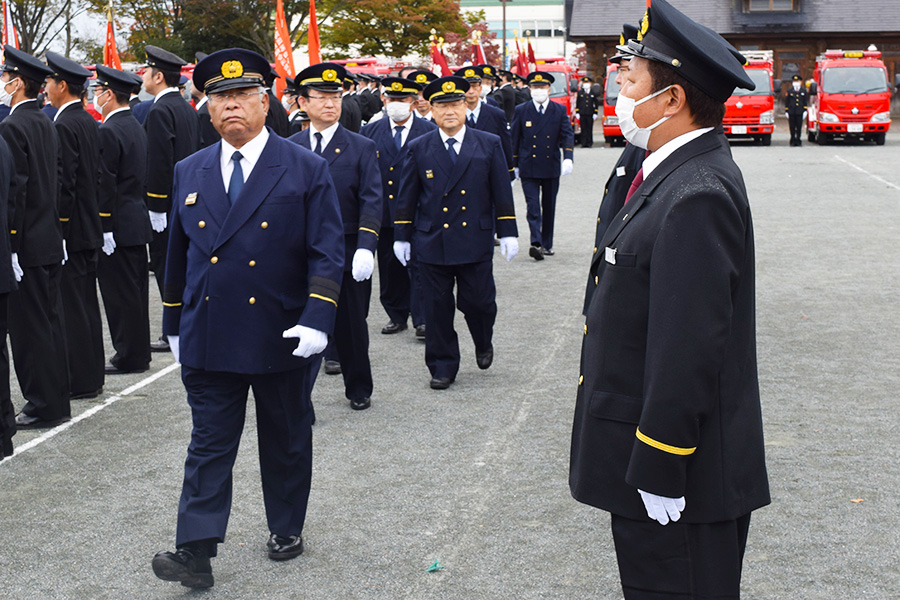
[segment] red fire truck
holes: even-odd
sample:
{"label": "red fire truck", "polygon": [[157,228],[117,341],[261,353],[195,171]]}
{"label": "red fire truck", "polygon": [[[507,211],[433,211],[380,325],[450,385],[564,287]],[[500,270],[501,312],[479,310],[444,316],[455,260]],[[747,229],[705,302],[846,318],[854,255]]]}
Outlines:
{"label": "red fire truck", "polygon": [[564,57],[553,57],[549,58],[536,58],[536,70],[547,72],[554,76],[554,81],[550,90],[550,99],[566,108],[567,114],[574,128],[576,124],[574,120],[576,95],[578,88],[578,79],[575,74],[575,69],[569,65]]}
{"label": "red fire truck", "polygon": [[[807,131],[809,140],[822,144],[827,143],[837,138],[873,141],[878,145],[883,145],[891,120],[890,111],[891,89],[889,85],[887,68],[881,59],[881,52],[875,50],[857,51],[828,50],[817,58],[812,81],[809,86],[809,105],[807,113]],[[899,76],[895,84],[900,84]]]}
{"label": "red fire truck", "polygon": [[330,62],[342,65],[350,72],[355,74],[364,73],[369,75],[390,76],[392,68],[391,65],[384,64],[374,57],[366,58],[355,58],[335,60]]}
{"label": "red fire truck", "polygon": [[618,69],[618,64],[614,63],[607,63],[606,77],[603,87],[603,108],[602,123],[603,133],[605,140],[611,146],[624,145],[625,141],[618,123],[618,118],[615,112],[615,107],[620,87],[616,81],[616,77]]}
{"label": "red fire truck", "polygon": [[739,88],[735,89],[734,93],[726,102],[726,111],[723,122],[725,134],[730,138],[752,138],[755,142],[766,146],[770,145],[774,127],[774,89],[780,89],[780,81],[775,80],[773,87],[773,51],[746,51],[742,52],[748,61],[744,68],[746,73],[756,86],[754,90]]}

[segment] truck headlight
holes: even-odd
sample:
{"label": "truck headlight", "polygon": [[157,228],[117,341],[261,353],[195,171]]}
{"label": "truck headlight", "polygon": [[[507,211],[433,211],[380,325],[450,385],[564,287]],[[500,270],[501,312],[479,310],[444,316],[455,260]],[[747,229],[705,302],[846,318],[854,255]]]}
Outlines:
{"label": "truck headlight", "polygon": [[839,121],[838,117],[834,114],[825,112],[821,112],[819,115],[819,121],[825,123],[838,123]]}
{"label": "truck headlight", "polygon": [[890,112],[881,112],[873,115],[870,122],[889,122],[891,119]]}
{"label": "truck headlight", "polygon": [[605,123],[607,125],[618,125],[618,117],[616,116],[608,116],[604,118],[606,119]]}
{"label": "truck headlight", "polygon": [[760,125],[774,124],[774,110],[766,111],[761,113],[759,121]]}

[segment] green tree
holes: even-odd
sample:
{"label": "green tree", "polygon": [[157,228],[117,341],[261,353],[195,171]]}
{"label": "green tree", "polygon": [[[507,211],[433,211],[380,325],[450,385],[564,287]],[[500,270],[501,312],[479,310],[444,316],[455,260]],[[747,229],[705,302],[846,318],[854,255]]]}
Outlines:
{"label": "green tree", "polygon": [[66,43],[65,54],[68,54],[72,47],[71,24],[73,19],[87,10],[88,6],[84,3],[71,0],[7,0],[11,10],[12,20],[18,35],[19,49],[30,54],[40,55],[47,51],[49,45],[62,34],[66,34]]}

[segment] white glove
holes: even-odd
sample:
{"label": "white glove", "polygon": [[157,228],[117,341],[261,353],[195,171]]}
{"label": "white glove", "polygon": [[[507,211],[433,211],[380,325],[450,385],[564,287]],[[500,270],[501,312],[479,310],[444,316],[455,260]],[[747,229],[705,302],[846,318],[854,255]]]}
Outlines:
{"label": "white glove", "polygon": [[802,116],[802,117],[805,121],[807,117],[807,112],[808,111],[804,110]]}
{"label": "white glove", "polygon": [[499,239],[500,245],[500,251],[501,255],[505,256],[508,262],[517,255],[519,248],[517,238],[513,237],[503,237]]}
{"label": "white glove", "polygon": [[296,325],[283,332],[283,338],[299,338],[299,344],[292,354],[299,357],[306,358],[324,351],[327,345],[327,334],[321,331],[299,325]]}
{"label": "white glove", "polygon": [[161,213],[152,211],[148,211],[153,231],[160,233],[166,229],[167,223],[167,217],[166,213]]}
{"label": "white glove", "polygon": [[68,260],[67,248],[65,239],[62,240],[63,258],[61,264],[64,265]]}
{"label": "white glove", "polygon": [[374,269],[374,256],[372,252],[367,249],[360,248],[355,251],[352,262],[352,277],[358,282],[365,281],[371,277]]}
{"label": "white glove", "polygon": [[561,166],[561,176],[565,176],[572,173],[573,169],[573,163],[572,159],[564,159]]}
{"label": "white glove", "polygon": [[409,242],[395,241],[393,245],[393,251],[398,260],[403,266],[407,266],[411,256],[411,245]]}
{"label": "white glove", "polygon": [[116,243],[112,232],[103,232],[103,243],[102,250],[107,256],[112,255],[116,247]]}
{"label": "white glove", "polygon": [[11,253],[11,259],[12,267],[14,274],[16,282],[20,282],[24,274],[23,270],[20,266],[17,253]]}
{"label": "white glove", "polygon": [[514,169],[514,173],[515,179],[520,179],[520,171],[518,167],[515,167]]}
{"label": "white glove", "polygon": [[638,490],[640,494],[646,510],[649,517],[659,522],[660,524],[665,525],[670,521],[674,522],[678,521],[685,506],[685,497],[675,498],[665,497],[646,492],[642,490]]}
{"label": "white glove", "polygon": [[575,115],[575,120],[580,122],[580,115],[581,114],[577,113]]}
{"label": "white glove", "polygon": [[175,362],[180,364],[180,359],[179,336],[177,335],[168,335],[167,337],[170,349],[173,355]]}

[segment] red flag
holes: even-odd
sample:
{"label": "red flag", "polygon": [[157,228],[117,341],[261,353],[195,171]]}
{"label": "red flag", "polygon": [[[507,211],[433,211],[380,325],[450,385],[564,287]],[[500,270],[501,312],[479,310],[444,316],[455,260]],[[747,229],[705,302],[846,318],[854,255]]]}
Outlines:
{"label": "red flag", "polygon": [[438,42],[433,38],[430,48],[432,61],[434,66],[439,66],[441,69],[441,76],[449,76],[453,74],[453,72],[448,65],[445,57],[439,47]]}
{"label": "red flag", "polygon": [[531,42],[530,38],[528,38],[528,60],[533,66],[536,71],[537,65],[533,48]]}
{"label": "red flag", "polygon": [[293,54],[290,37],[287,27],[282,0],[277,0],[276,11],[274,43],[275,69],[279,76],[275,83],[275,95],[280,97],[280,92],[284,87],[285,83],[284,79],[295,75],[293,60]]}
{"label": "red flag", "polygon": [[315,0],[310,0],[309,9],[309,25],[307,37],[308,39],[308,52],[310,65],[321,63],[320,40],[315,7]]}
{"label": "red flag", "polygon": [[526,55],[520,48],[519,43],[517,38],[516,41],[517,56],[516,61],[516,70],[518,75],[522,77],[526,77],[530,71],[527,60]]}
{"label": "red flag", "polygon": [[117,50],[114,32],[112,8],[112,0],[110,0],[109,6],[107,10],[107,16],[108,22],[106,38],[104,49],[104,66],[121,70],[122,66]]}
{"label": "red flag", "polygon": [[2,0],[3,17],[2,30],[2,42],[4,45],[11,44],[17,49],[19,48],[18,36],[12,21],[11,6],[6,0]]}
{"label": "red flag", "polygon": [[487,64],[487,61],[481,42],[482,33],[479,29],[473,32],[473,65]]}

